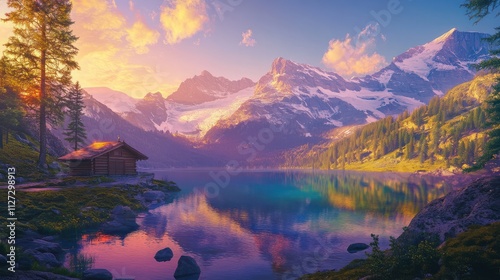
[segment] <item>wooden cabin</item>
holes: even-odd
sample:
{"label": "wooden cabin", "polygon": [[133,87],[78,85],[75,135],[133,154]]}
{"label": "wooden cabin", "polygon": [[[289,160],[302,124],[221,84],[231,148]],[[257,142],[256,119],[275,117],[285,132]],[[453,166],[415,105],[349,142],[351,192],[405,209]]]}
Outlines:
{"label": "wooden cabin", "polygon": [[137,160],[146,160],[149,158],[133,148],[123,141],[115,141],[113,142],[96,142],[86,147],[68,154],[59,158],[59,160],[69,162],[70,176],[114,175],[133,175],[137,174]]}

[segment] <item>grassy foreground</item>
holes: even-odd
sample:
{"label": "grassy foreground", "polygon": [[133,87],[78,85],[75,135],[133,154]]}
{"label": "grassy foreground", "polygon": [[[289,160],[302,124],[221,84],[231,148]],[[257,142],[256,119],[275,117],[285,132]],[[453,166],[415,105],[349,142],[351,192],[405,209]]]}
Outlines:
{"label": "grassy foreground", "polygon": [[378,248],[378,237],[374,236],[374,240],[371,244],[372,252],[366,260],[355,260],[345,267],[338,271],[319,272],[301,277],[302,280],[346,280],[359,279],[368,276],[370,280],[407,279],[481,279],[500,279],[500,230],[500,221],[486,226],[478,227],[473,226],[468,230],[448,240],[441,246],[430,238],[425,239],[416,245],[406,245],[398,244],[395,240],[391,240],[391,249],[384,252]]}
{"label": "grassy foreground", "polygon": [[[155,180],[151,186],[145,187],[138,185],[131,185],[111,187],[83,186],[85,187],[69,187],[56,191],[32,192],[16,192],[17,205],[16,216],[18,219],[18,230],[23,230],[30,229],[43,234],[57,234],[76,230],[91,229],[98,226],[109,219],[111,210],[117,205],[128,206],[134,210],[146,210],[135,197],[147,190],[151,190],[174,191],[178,189],[175,183]],[[0,207],[7,209],[6,201],[2,200]],[[1,222],[6,223],[6,217],[0,216]],[[95,180],[100,178],[90,177],[86,180]],[[3,230],[1,234],[7,233]],[[0,238],[5,238],[5,236],[0,236]]]}

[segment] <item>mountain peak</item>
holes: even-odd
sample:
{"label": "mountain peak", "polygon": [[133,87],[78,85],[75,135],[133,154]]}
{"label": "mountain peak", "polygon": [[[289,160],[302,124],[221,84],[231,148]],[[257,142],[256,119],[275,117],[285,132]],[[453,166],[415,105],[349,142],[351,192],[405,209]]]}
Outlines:
{"label": "mountain peak", "polygon": [[200,75],[200,76],[209,77],[213,77],[213,75],[209,72],[207,70],[203,70]]}
{"label": "mountain peak", "polygon": [[298,65],[292,61],[281,57],[278,57],[273,61],[271,71],[274,74],[284,74],[288,72],[293,71],[297,69]]}
{"label": "mountain peak", "polygon": [[159,100],[163,99],[163,97],[161,93],[160,92],[156,92],[154,93],[150,93],[146,94],[146,96],[142,99],[147,100]]}
{"label": "mountain peak", "polygon": [[436,43],[443,42],[447,40],[451,37],[452,37],[454,33],[459,32],[456,28],[452,28],[452,29],[435,39],[432,42]]}

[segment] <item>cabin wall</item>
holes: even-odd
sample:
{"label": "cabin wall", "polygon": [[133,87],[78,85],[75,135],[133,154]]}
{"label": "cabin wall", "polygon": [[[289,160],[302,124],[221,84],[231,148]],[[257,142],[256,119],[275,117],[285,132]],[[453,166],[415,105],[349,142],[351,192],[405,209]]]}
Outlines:
{"label": "cabin wall", "polygon": [[137,174],[136,167],[136,162],[137,160],[134,155],[124,148],[121,147],[94,159],[94,175],[133,175]]}
{"label": "cabin wall", "polygon": [[137,164],[136,166],[137,159],[135,155],[128,150],[122,147],[121,147],[95,158],[91,160],[74,161],[70,161],[70,175],[73,176],[112,175],[133,175],[137,174]]}
{"label": "cabin wall", "polygon": [[92,172],[92,164],[90,160],[83,160],[81,161],[70,161],[69,163],[70,171],[70,175],[73,176],[89,176],[93,175]]}
{"label": "cabin wall", "polygon": [[94,174],[97,175],[108,175],[108,157],[106,153],[105,155],[103,155],[94,159],[93,162],[94,167],[93,165]]}

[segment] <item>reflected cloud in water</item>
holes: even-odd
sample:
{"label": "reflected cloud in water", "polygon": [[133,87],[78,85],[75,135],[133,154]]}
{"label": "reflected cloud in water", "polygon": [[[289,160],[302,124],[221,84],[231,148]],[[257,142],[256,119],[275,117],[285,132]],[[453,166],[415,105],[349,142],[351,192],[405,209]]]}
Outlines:
{"label": "reflected cloud in water", "polygon": [[[260,172],[245,173],[231,178],[231,183],[214,198],[209,198],[192,189],[210,182],[207,172],[176,172],[168,174],[169,179],[176,181],[184,191],[171,203],[151,210],[139,220],[140,229],[121,240],[103,236],[89,240],[86,236],[81,241],[84,252],[101,254],[96,259],[96,266],[104,267],[118,262],[133,250],[142,252],[133,258],[142,268],[133,271],[149,279],[160,279],[168,271],[174,272],[179,255],[190,255],[196,259],[202,270],[201,279],[274,279],[288,272],[299,269],[303,273],[313,269],[318,270],[339,268],[355,258],[363,257],[365,253],[348,254],[346,248],[350,243],[359,242],[370,243],[370,233],[379,234],[383,237],[400,234],[403,228],[426,203],[447,193],[451,189],[440,182],[428,181],[406,175],[394,174],[372,174],[341,172]],[[151,260],[156,251],[168,246],[174,250],[174,258],[170,263],[158,264]],[[303,263],[304,259],[318,259],[318,253],[325,257],[307,267]],[[382,246],[388,246],[387,241],[382,240]],[[157,173],[158,178],[166,175]],[[114,257],[116,261],[108,261]]]}

